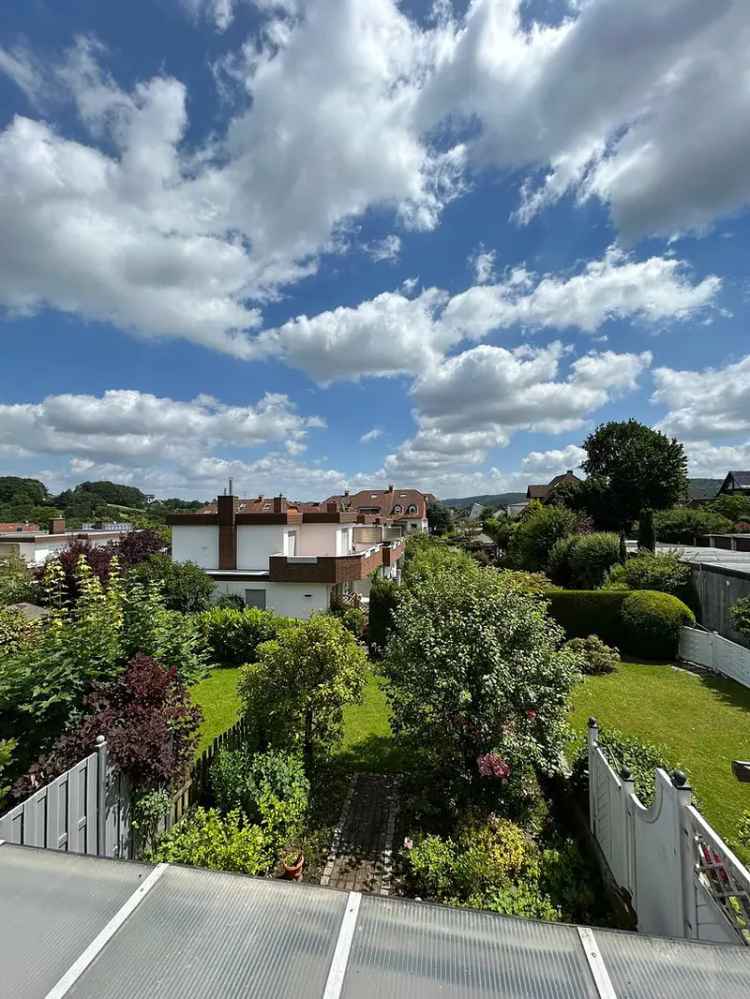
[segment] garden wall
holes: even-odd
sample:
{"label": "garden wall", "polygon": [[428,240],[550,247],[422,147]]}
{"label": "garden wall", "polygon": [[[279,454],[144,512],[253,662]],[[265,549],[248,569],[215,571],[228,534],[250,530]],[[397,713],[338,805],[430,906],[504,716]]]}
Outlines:
{"label": "garden wall", "polygon": [[711,631],[715,631],[725,638],[742,645],[748,646],[748,640],[732,627],[730,609],[739,598],[750,596],[750,574],[735,569],[705,564],[693,565],[693,581],[697,592],[699,604],[699,618],[704,627]]}

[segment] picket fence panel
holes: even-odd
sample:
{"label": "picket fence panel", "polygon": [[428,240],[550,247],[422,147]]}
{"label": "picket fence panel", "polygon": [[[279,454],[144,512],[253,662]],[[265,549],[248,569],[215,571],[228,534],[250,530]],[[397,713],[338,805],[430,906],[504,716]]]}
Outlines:
{"label": "picket fence panel", "polygon": [[717,633],[695,628],[682,627],[680,631],[679,646],[679,658],[687,662],[696,663],[730,678],[745,686],[750,688],[750,649],[724,638]]}

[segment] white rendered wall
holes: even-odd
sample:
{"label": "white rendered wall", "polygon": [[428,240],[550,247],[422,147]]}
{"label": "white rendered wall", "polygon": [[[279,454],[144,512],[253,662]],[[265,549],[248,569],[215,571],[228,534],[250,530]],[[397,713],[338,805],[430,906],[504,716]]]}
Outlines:
{"label": "white rendered wall", "polygon": [[303,524],[298,527],[297,556],[310,556],[314,555],[333,556],[337,555],[337,536],[341,526],[334,523],[327,524]]}
{"label": "white rendered wall", "polygon": [[315,612],[326,612],[330,607],[330,585],[319,583],[302,584],[298,583],[272,583],[267,580],[224,580],[217,581],[212,596],[213,601],[225,594],[238,594],[244,601],[246,589],[264,589],[266,593],[266,609],[272,610],[281,615],[304,619],[308,618]]}
{"label": "white rendered wall", "polygon": [[215,525],[203,526],[172,526],[172,561],[177,562],[191,561],[205,569],[218,569],[218,546],[219,528]]}
{"label": "white rendered wall", "polygon": [[237,525],[237,569],[250,571],[257,570],[267,571],[269,566],[269,556],[277,554],[282,554],[285,549],[285,536],[289,531],[296,529],[280,525]]}

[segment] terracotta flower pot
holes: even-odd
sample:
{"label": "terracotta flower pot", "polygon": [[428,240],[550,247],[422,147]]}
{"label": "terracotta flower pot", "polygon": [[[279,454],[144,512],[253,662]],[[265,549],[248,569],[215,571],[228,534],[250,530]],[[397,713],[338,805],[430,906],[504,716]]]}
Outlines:
{"label": "terracotta flower pot", "polygon": [[286,876],[290,879],[295,880],[301,880],[305,861],[304,854],[300,852],[294,861],[289,863],[286,858],[282,857],[282,862]]}

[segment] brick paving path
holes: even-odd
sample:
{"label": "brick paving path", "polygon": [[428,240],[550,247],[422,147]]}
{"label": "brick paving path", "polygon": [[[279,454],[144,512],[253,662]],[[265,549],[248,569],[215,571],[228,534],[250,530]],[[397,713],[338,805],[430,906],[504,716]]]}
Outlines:
{"label": "brick paving path", "polygon": [[321,883],[335,888],[388,895],[390,890],[391,866],[394,828],[398,805],[397,794],[398,780],[392,776],[368,774],[357,774],[353,780],[351,793],[342,813],[342,819]]}

